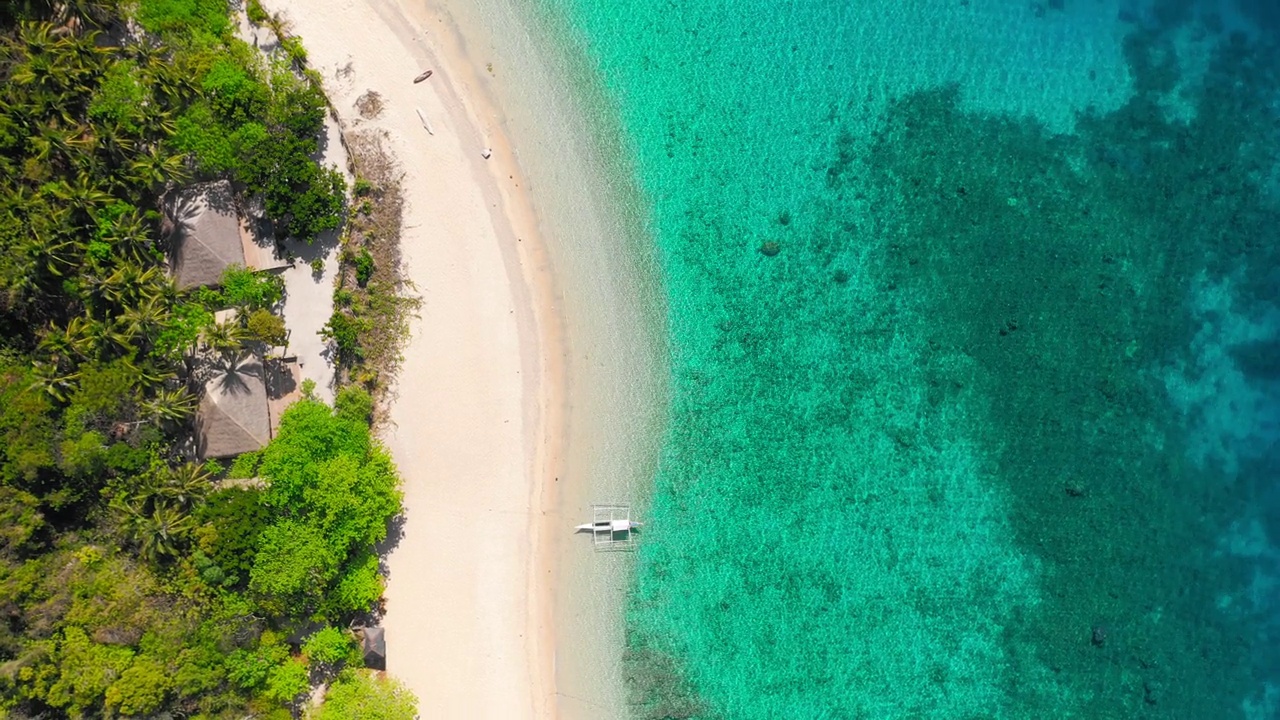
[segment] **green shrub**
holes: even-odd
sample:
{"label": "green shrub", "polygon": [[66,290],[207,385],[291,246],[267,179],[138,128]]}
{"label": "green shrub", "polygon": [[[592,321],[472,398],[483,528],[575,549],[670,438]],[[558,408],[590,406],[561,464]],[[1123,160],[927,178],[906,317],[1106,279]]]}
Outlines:
{"label": "green shrub", "polygon": [[24,545],[47,526],[40,510],[39,500],[33,495],[22,491],[0,485],[0,529],[0,557],[14,556],[24,550]]}
{"label": "green shrub", "polygon": [[75,437],[65,439],[59,446],[61,457],[59,464],[60,469],[69,476],[84,478],[101,474],[105,468],[106,460],[105,448],[106,450],[105,438],[100,432],[88,431]]}
{"label": "green shrub", "polygon": [[418,716],[418,701],[399,681],[389,677],[377,675],[369,671],[349,669],[343,672],[330,687],[321,706],[314,716],[314,720],[412,720]]}
{"label": "green shrub", "polygon": [[149,97],[149,90],[138,81],[138,69],[133,61],[121,61],[111,65],[105,73],[101,82],[89,105],[88,112],[90,118],[111,120],[125,130],[137,132],[140,114]]}
{"label": "green shrub", "polygon": [[220,58],[214,62],[201,83],[205,99],[209,101],[220,120],[228,127],[236,127],[248,122],[256,122],[268,112],[270,98],[270,88],[252,74],[250,69],[243,66],[231,58]]}
{"label": "green shrub", "polygon": [[[270,481],[262,502],[278,514],[275,523],[261,531],[249,585],[267,607],[286,609],[292,614],[332,618],[369,608],[382,592],[377,557],[371,549],[386,537],[388,520],[401,511],[401,497],[398,476],[388,454],[372,438],[366,421],[341,415],[319,400],[303,399],[286,410],[276,437],[263,452],[262,476]],[[360,394],[346,393],[347,412],[359,404]]]}
{"label": "green shrub", "polygon": [[233,265],[225,270],[221,279],[221,291],[224,302],[228,306],[253,310],[273,307],[282,300],[284,288],[282,279],[277,275],[257,272],[238,265]]}
{"label": "green shrub", "polygon": [[240,688],[248,690],[260,687],[267,682],[270,672],[290,659],[288,649],[273,633],[263,633],[257,648],[253,650],[237,649],[228,654],[225,661],[227,677]]}
{"label": "green shrub", "polygon": [[352,316],[340,310],[335,310],[329,321],[321,331],[323,337],[334,343],[340,362],[351,362],[361,357],[362,353],[359,343],[359,334],[363,331],[365,324],[362,320]]}
{"label": "green shrub", "polygon": [[192,350],[203,331],[214,323],[213,313],[199,303],[188,302],[179,304],[173,308],[159,332],[155,341],[155,353],[171,360],[177,360]]}
{"label": "green shrub", "polygon": [[228,131],[214,118],[211,106],[205,102],[197,102],[188,108],[175,122],[175,132],[171,139],[172,146],[180,152],[190,154],[202,172],[212,174],[226,172],[236,167],[238,155],[230,139]]}
{"label": "green shrub", "polygon": [[309,242],[322,232],[338,228],[341,224],[346,192],[344,178],[336,170],[312,165],[300,176],[301,189],[293,191],[286,199],[288,203],[287,221],[284,225],[286,234]]}
{"label": "green shrub", "polygon": [[246,4],[246,10],[248,19],[253,23],[257,25],[264,25],[270,20],[270,16],[261,4],[260,0],[249,0]]}
{"label": "green shrub", "polygon": [[137,371],[127,362],[119,360],[109,363],[87,363],[81,367],[79,381],[70,398],[69,414],[74,417],[94,416],[106,419],[116,419],[136,401],[138,382]]}
{"label": "green shrub", "polygon": [[256,477],[257,469],[260,459],[260,452],[249,452],[236,457],[233,461],[227,476],[230,479],[247,479]]}
{"label": "green shrub", "polygon": [[287,519],[262,530],[258,538],[258,547],[249,576],[249,588],[260,597],[263,606],[274,613],[298,616],[305,616],[318,606],[332,580],[336,577],[342,559],[339,552],[320,530],[304,522]]}
{"label": "green shrub", "polygon": [[219,650],[217,642],[220,638],[223,627],[215,620],[204,621],[198,632],[191,637],[187,647],[179,654],[177,667],[173,675],[173,689],[180,698],[190,698],[212,692],[223,686],[226,679],[225,656]]}
{"label": "green shrub", "polygon": [[154,659],[143,657],[135,660],[106,691],[106,706],[116,708],[122,716],[144,716],[149,715],[160,709],[171,686],[170,678],[166,668]]}
{"label": "green shrub", "polygon": [[357,283],[362,287],[366,286],[373,273],[374,269],[374,260],[367,248],[362,248],[360,253],[355,259],[354,265],[356,272]]}
{"label": "green shrub", "polygon": [[[108,470],[117,475],[124,475],[138,473],[146,467],[150,459],[150,455],[145,448],[148,443],[158,441],[157,436],[137,441],[140,447],[133,447],[130,443],[118,442],[110,444],[106,449],[103,460]],[[158,434],[153,428],[153,433]]]}
{"label": "green shrub", "polygon": [[44,471],[55,466],[54,448],[55,428],[51,415],[53,407],[48,394],[35,388],[35,374],[28,369],[7,365],[0,361],[0,480],[9,483],[19,480],[32,481]]}
{"label": "green shrub", "polygon": [[155,34],[199,38],[206,42],[225,36],[230,30],[227,0],[139,0],[135,17],[145,30]]}
{"label": "green shrub", "polygon": [[267,676],[264,695],[278,702],[285,703],[292,703],[309,688],[309,671],[307,665],[299,660],[292,658],[270,669]]}
{"label": "green shrub", "polygon": [[247,328],[255,337],[268,345],[281,346],[287,341],[288,333],[283,319],[265,308],[259,308],[250,313],[247,322]]}
{"label": "green shrub", "polygon": [[337,393],[334,404],[336,415],[342,418],[368,424],[371,418],[374,404],[372,395],[364,388],[357,385],[347,385]]}
{"label": "green shrub", "polygon": [[366,551],[349,562],[342,570],[324,598],[323,607],[327,616],[338,617],[365,611],[374,605],[382,595],[385,587],[379,568],[379,561],[376,554]]}
{"label": "green shrub", "polygon": [[318,149],[318,135],[322,130],[328,107],[327,100],[320,89],[287,70],[277,69],[270,77],[273,94],[273,102],[267,116],[267,125],[284,131],[289,136],[299,141],[298,149],[313,153]]}
{"label": "green shrub", "polygon": [[82,628],[73,625],[66,628],[43,647],[45,653],[44,662],[31,666],[23,667],[19,675],[19,688],[26,695],[61,710],[72,717],[98,715],[109,688],[131,665],[135,651],[127,647],[107,645],[94,642]]}
{"label": "green shrub", "polygon": [[281,38],[281,46],[292,61],[300,67],[305,67],[308,56],[307,53],[300,39],[290,36]]}
{"label": "green shrub", "polygon": [[261,502],[261,490],[246,488],[231,488],[211,494],[205,504],[197,510],[197,517],[211,532],[201,531],[200,545],[202,550],[232,581],[232,585],[243,585],[247,580],[256,554],[259,534],[264,526],[272,521],[273,515]]}
{"label": "green shrub", "polygon": [[337,627],[329,626],[312,634],[302,645],[302,651],[311,663],[329,666],[335,666],[349,659],[355,649],[355,644],[351,636],[345,631]]}

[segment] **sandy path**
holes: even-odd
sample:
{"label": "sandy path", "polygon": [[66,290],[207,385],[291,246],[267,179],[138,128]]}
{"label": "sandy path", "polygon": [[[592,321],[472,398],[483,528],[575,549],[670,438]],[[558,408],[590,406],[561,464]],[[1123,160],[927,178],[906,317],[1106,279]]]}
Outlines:
{"label": "sandy path", "polygon": [[[424,301],[412,333],[385,437],[405,479],[407,518],[401,541],[389,557],[386,618],[388,669],[420,696],[424,718],[497,718],[555,717],[550,553],[544,551],[543,511],[556,501],[545,481],[555,474],[563,432],[560,335],[549,270],[517,166],[500,129],[478,119],[492,116],[478,92],[478,77],[443,23],[432,22],[424,10],[383,0],[268,0],[268,10],[281,13],[301,38],[346,126],[384,129],[390,149],[403,165],[406,200],[404,262]],[[368,89],[381,93],[386,109],[373,121],[361,120],[352,103]],[[416,86],[411,80],[425,68],[435,69],[432,79]],[[434,135],[423,129],[418,110],[428,116]]]}

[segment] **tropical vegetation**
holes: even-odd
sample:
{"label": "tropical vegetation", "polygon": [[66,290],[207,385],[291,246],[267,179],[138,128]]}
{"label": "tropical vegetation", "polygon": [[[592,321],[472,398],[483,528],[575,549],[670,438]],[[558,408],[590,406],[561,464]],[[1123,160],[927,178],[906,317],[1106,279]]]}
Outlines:
{"label": "tropical vegetation", "polygon": [[367,671],[349,670],[339,675],[336,680],[329,688],[324,704],[314,716],[314,720],[398,720],[414,716],[417,710],[416,700],[402,685],[393,679],[375,675]]}
{"label": "tropical vegetation", "polygon": [[[313,161],[327,104],[316,83],[300,66],[301,46],[273,61],[235,37],[226,0],[23,0],[0,5],[0,608],[0,716],[59,718],[140,716],[227,717],[294,717],[314,682],[334,681],[324,717],[357,717],[342,710],[358,702],[393,709],[381,717],[413,717],[412,696],[359,670],[363,660],[348,626],[375,606],[382,592],[375,549],[401,505],[396,470],[368,427],[373,401],[363,388],[344,388],[331,406],[309,394],[285,412],[276,438],[264,451],[235,459],[230,468],[194,461],[188,445],[199,386],[194,377],[200,357],[279,345],[287,337],[276,313],[284,292],[279,280],[233,266],[215,288],[179,290],[165,272],[163,199],[182,183],[229,179],[245,202],[260,203],[278,238],[311,239],[343,222],[345,190],[340,174]],[[218,323],[214,314],[229,307],[237,312]]]}
{"label": "tropical vegetation", "polygon": [[[418,299],[410,295],[412,288],[402,272],[399,254],[403,198],[399,182],[399,173],[383,147],[381,137],[375,133],[356,131],[346,137],[357,177],[352,190],[358,204],[350,216],[342,241],[338,282],[334,294],[334,311],[323,332],[334,348],[339,373],[343,378],[377,390],[384,390],[398,369],[404,340],[408,334],[408,322],[419,306]],[[380,111],[380,99],[370,91],[356,105],[365,117],[375,117]]]}

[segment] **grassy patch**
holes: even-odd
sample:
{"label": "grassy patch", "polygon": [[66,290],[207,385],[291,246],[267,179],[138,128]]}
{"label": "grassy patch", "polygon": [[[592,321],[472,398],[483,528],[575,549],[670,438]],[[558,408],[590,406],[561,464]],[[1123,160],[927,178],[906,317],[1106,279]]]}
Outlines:
{"label": "grassy patch", "polygon": [[385,389],[394,376],[402,359],[401,350],[409,334],[409,321],[421,302],[411,295],[412,287],[402,271],[400,250],[403,204],[400,173],[385,149],[383,135],[370,131],[347,134],[347,144],[357,176],[356,187],[365,199],[361,212],[351,214],[344,240],[341,269],[335,296],[342,299],[329,326],[339,350],[339,364],[344,378],[376,390]]}

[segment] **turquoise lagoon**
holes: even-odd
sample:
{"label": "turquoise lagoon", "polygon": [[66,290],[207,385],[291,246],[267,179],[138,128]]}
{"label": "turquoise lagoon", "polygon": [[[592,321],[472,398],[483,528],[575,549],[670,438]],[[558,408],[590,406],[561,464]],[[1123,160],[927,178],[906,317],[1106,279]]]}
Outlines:
{"label": "turquoise lagoon", "polygon": [[628,682],[636,718],[1271,718],[1280,713],[1280,214],[1279,13],[1269,4],[1088,0],[539,0],[537,5],[594,80],[605,127],[618,127],[643,199],[667,297],[671,410],[628,612]]}

